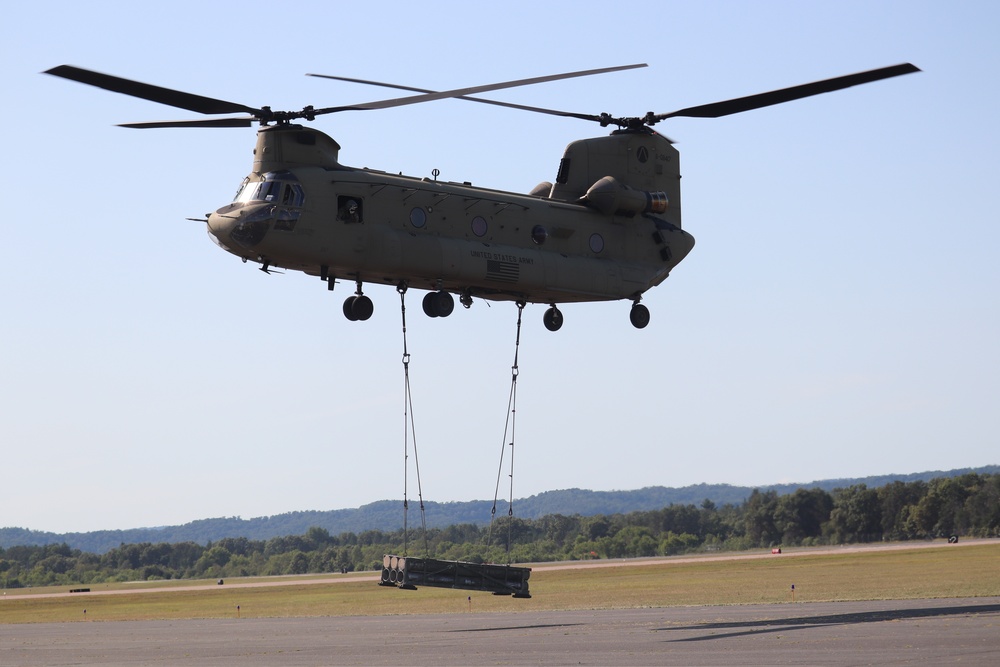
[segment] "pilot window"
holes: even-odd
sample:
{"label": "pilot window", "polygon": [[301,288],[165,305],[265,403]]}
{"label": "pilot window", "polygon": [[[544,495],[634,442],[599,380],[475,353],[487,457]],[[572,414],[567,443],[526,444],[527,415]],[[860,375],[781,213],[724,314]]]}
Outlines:
{"label": "pilot window", "polygon": [[289,207],[301,207],[304,203],[304,192],[294,175],[289,172],[266,173],[262,181],[252,182],[246,178],[237,193],[233,202],[246,204],[263,202],[278,204]]}
{"label": "pilot window", "polygon": [[264,181],[259,184],[258,190],[254,196],[254,201],[272,202],[276,202],[282,186],[281,182],[273,181]]}
{"label": "pilot window", "polygon": [[304,191],[297,179],[290,171],[265,173],[262,181],[252,181],[248,178],[244,180],[235,197],[233,206],[265,204],[257,207],[244,221],[258,221],[265,225],[271,223],[275,231],[293,232],[301,214],[301,209],[304,204]]}

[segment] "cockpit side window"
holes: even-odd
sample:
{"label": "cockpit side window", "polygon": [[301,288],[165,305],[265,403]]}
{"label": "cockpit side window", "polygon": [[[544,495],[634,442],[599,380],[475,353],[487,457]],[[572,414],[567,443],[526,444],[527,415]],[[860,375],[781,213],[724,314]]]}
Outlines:
{"label": "cockpit side window", "polygon": [[248,190],[251,190],[251,183],[249,177],[245,177],[234,197],[233,202],[241,202],[246,201],[245,197],[249,198],[249,194]]}
{"label": "cockpit side window", "polygon": [[304,201],[304,197],[302,189],[300,185],[296,183],[288,183],[285,188],[281,201],[282,205],[294,207],[301,207]]}

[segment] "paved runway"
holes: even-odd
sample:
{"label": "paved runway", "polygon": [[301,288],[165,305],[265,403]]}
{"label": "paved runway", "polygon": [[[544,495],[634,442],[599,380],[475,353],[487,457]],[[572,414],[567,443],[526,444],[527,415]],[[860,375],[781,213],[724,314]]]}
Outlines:
{"label": "paved runway", "polygon": [[281,665],[424,665],[436,667],[487,665],[891,665],[926,663],[1000,664],[1000,597],[989,598],[664,608],[635,610],[465,614],[419,616],[65,623],[0,626],[0,663],[3,667],[78,665],[262,666]]}

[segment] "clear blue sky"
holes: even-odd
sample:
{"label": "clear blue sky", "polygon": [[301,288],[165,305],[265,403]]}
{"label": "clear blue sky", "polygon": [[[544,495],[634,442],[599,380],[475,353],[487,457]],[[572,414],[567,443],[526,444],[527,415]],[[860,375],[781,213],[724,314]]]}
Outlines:
{"label": "clear blue sky", "polygon": [[[640,332],[627,323],[628,302],[564,306],[564,329],[553,335],[541,326],[542,305],[527,308],[520,350],[514,489],[518,498],[559,488],[622,489],[707,482],[753,485],[1000,463],[1000,297],[998,172],[1000,88],[1000,6],[992,2],[663,2],[618,8],[602,3],[192,3],[169,3],[16,3],[6,9],[2,76],[7,195],[3,242],[5,278],[0,285],[0,524],[63,532],[173,524],[204,518],[343,508],[402,495],[403,387],[398,297],[391,288],[368,288],[377,310],[368,323],[347,323],[340,310],[348,285],[331,295],[320,281],[297,274],[267,276],[214,246],[200,223],[185,221],[226,204],[251,166],[254,130],[127,130],[114,123],[189,117],[178,110],[38,74],[63,62],[253,106],[291,109],[356,103],[394,96],[393,91],[304,77],[318,72],[444,89],[588,68],[646,62],[646,69],[493,93],[496,99],[575,111],[627,115],[667,111],[908,61],[924,72],[722,119],[674,119],[658,126],[682,151],[684,225],[699,243],[664,285],[646,295],[653,322]],[[424,498],[440,501],[492,498],[503,437],[516,314],[514,305],[477,303],[445,320],[428,320],[414,306],[409,319],[410,368]],[[343,163],[457,181],[522,192],[553,176],[566,143],[606,132],[594,124],[454,101],[327,117],[314,124],[341,142]]]}

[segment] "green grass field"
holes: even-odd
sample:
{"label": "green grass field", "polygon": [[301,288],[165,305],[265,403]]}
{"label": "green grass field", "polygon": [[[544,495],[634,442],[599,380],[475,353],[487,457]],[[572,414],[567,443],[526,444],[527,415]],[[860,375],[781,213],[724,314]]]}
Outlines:
{"label": "green grass field", "polygon": [[[331,583],[294,583],[296,579],[282,578],[280,586],[264,586],[275,579],[229,580],[221,587],[209,582],[180,581],[92,586],[93,592],[54,597],[35,597],[41,593],[64,593],[68,587],[7,592],[0,601],[0,623],[17,623],[206,618],[284,617],[453,613],[497,611],[504,612],[577,609],[602,609],[793,602],[799,602],[853,600],[1000,596],[1000,541],[975,544],[887,550],[872,549],[842,553],[798,553],[771,557],[722,560],[703,558],[615,563],[604,567],[557,569],[538,565],[529,580],[532,599],[524,600],[484,593],[425,587],[413,592],[377,586],[371,574],[306,576],[301,579],[325,579]],[[199,590],[176,590],[201,584],[208,584]]]}

